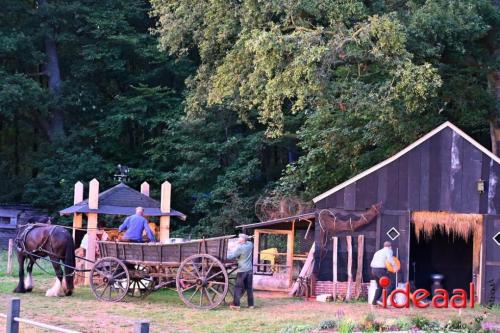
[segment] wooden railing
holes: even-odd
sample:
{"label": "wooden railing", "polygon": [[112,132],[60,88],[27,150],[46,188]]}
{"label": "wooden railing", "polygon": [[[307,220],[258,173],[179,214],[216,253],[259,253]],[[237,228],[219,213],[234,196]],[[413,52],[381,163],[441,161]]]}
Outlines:
{"label": "wooden railing", "polygon": [[[8,309],[7,314],[0,313],[0,317],[6,318],[6,333],[18,333],[21,331],[19,329],[20,323],[56,332],[69,333],[81,333],[78,331],[64,328],[51,325],[20,317],[20,298],[14,298],[10,300]],[[134,333],[149,333],[149,322],[144,321],[140,321],[135,323],[134,328]]]}

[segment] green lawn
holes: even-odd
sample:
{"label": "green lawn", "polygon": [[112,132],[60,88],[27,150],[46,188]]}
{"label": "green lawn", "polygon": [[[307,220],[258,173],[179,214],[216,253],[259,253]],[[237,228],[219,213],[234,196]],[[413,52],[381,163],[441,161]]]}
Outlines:
{"label": "green lawn", "polygon": [[[86,332],[131,332],[135,321],[143,319],[151,321],[151,332],[303,332],[317,329],[321,321],[337,319],[340,315],[361,322],[369,315],[382,323],[393,325],[416,316],[424,317],[443,322],[458,316],[464,321],[473,321],[474,317],[486,314],[488,321],[500,322],[500,309],[489,310],[479,307],[473,310],[465,309],[460,312],[456,310],[417,310],[373,309],[364,302],[352,303],[320,303],[285,297],[277,297],[271,294],[258,294],[256,302],[257,307],[253,310],[243,308],[238,311],[229,310],[226,306],[210,311],[198,311],[187,308],[179,299],[176,292],[172,290],[163,290],[155,293],[144,299],[127,299],[123,302],[115,303],[98,302],[87,287],[79,287],[72,297],[50,298],[43,296],[55,279],[41,272],[39,268],[35,267],[34,276],[35,287],[32,293],[20,295],[11,293],[18,281],[15,277],[5,276],[5,254],[0,259],[0,312],[5,312],[10,298],[21,297],[22,316],[53,324]],[[0,328],[4,325],[3,319],[0,319]],[[25,328],[24,332],[41,332],[30,331]]]}

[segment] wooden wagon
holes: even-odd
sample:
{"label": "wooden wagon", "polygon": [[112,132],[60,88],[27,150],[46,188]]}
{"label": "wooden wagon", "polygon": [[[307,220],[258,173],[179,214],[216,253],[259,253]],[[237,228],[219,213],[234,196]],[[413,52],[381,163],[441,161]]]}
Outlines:
{"label": "wooden wagon", "polygon": [[169,244],[151,243],[131,243],[102,241],[98,242],[102,258],[96,261],[90,273],[90,283],[91,289],[96,298],[100,300],[116,302],[121,300],[126,296],[143,297],[154,291],[167,286],[175,286],[181,300],[189,307],[201,309],[213,309],[225,301],[227,295],[232,293],[230,289],[234,284],[233,274],[237,267],[235,261],[227,261],[228,241],[235,236],[225,236]]}

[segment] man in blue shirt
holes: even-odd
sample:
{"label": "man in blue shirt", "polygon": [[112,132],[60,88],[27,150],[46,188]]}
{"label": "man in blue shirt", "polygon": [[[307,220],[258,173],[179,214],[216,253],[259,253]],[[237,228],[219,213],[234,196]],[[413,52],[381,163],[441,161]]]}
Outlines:
{"label": "man in blue shirt", "polygon": [[154,235],[151,229],[148,224],[148,222],[143,216],[145,210],[141,207],[136,207],[136,213],[126,218],[124,222],[120,225],[119,230],[121,232],[126,231],[122,241],[127,242],[143,242],[142,234],[145,229],[146,231],[150,242],[155,242],[156,240]]}
{"label": "man in blue shirt", "polygon": [[235,287],[234,298],[233,304],[229,305],[231,309],[240,309],[240,299],[245,292],[247,293],[248,305],[249,308],[254,308],[253,285],[253,264],[252,260],[253,244],[248,240],[248,236],[245,234],[239,234],[237,247],[233,252],[228,254],[227,259],[231,260],[236,259],[238,260],[238,264]]}

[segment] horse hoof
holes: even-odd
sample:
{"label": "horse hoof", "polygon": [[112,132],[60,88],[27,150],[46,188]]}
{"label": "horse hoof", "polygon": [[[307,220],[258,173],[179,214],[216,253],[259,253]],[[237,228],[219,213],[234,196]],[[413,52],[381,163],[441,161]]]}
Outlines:
{"label": "horse hoof", "polygon": [[73,292],[72,290],[67,290],[65,293],[66,296],[72,296]]}
{"label": "horse hoof", "polygon": [[12,291],[15,293],[26,293],[26,290],[24,289],[19,288],[16,288]]}
{"label": "horse hoof", "polygon": [[32,292],[33,288],[27,288],[26,291],[27,293]]}

